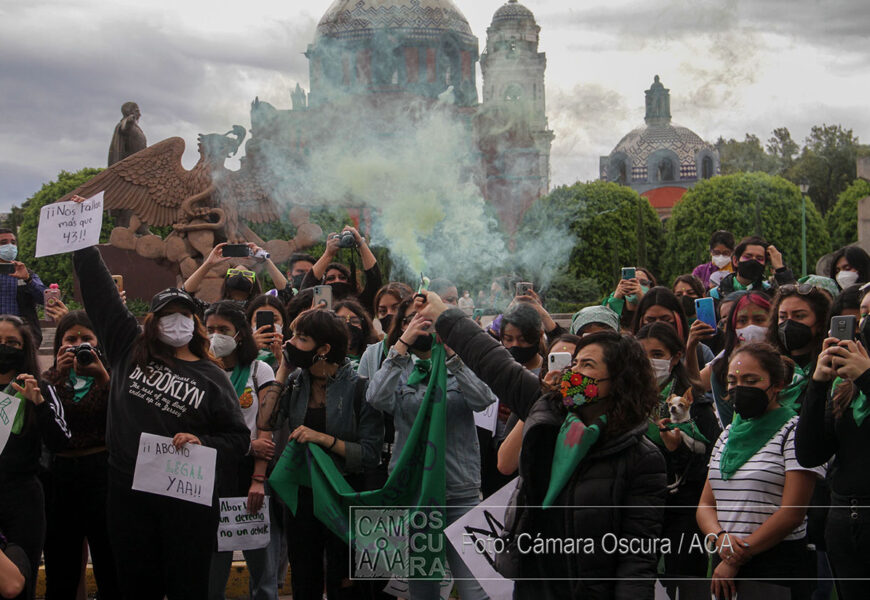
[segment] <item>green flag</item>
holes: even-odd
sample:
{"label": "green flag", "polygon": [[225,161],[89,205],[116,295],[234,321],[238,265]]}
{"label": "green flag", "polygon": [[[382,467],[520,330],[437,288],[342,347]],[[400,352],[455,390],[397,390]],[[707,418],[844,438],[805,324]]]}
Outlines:
{"label": "green flag", "polygon": [[[335,534],[350,544],[357,542],[357,552],[364,553],[371,549],[364,546],[363,540],[357,540],[356,529],[351,521],[351,507],[398,507],[405,516],[402,526],[405,532],[414,536],[412,543],[406,545],[407,556],[399,557],[392,554],[379,563],[380,568],[385,565],[397,575],[418,579],[442,580],[446,575],[447,566],[444,552],[446,541],[442,535],[446,520],[445,503],[446,476],[445,463],[446,437],[446,372],[445,352],[442,345],[434,345],[432,353],[432,368],[425,396],[405,444],[393,470],[382,489],[357,493],[352,489],[326,451],[315,444],[289,442],[268,481],[294,514],[297,510],[299,485],[311,487],[315,515]],[[369,559],[380,561],[379,554]]]}

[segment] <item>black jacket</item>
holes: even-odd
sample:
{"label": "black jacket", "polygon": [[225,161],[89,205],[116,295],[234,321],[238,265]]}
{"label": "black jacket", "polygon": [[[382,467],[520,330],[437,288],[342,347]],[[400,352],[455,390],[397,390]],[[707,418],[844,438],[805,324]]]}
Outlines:
{"label": "black jacket", "polygon": [[[521,485],[529,511],[523,530],[531,536],[519,547],[522,552],[539,533],[542,538],[591,540],[595,551],[555,552],[549,555],[525,552],[520,564],[522,580],[516,583],[516,598],[623,598],[632,600],[653,599],[656,574],[656,554],[647,550],[660,533],[665,500],[666,470],[663,455],[645,436],[647,423],[640,424],[633,430],[609,439],[605,433],[594,449],[580,464],[551,509],[538,508],[547,490],[556,440],[563,417],[551,399],[542,395],[537,377],[517,363],[507,351],[460,311],[455,309],[445,312],[435,324],[440,336],[499,398],[525,421],[520,468]],[[604,545],[619,540],[645,540],[640,552],[606,552]]]}

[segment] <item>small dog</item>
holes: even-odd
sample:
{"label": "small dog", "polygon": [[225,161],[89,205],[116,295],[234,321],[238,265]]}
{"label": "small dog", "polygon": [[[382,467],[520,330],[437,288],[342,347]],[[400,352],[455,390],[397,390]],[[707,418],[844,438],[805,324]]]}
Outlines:
{"label": "small dog", "polygon": [[[693,396],[691,388],[681,397],[673,394],[668,398],[666,403],[668,407],[669,416],[671,423],[686,423],[691,421],[691,406],[693,402]],[[685,432],[680,431],[681,437],[686,446],[693,452],[703,454],[706,448],[704,443],[693,438]]]}

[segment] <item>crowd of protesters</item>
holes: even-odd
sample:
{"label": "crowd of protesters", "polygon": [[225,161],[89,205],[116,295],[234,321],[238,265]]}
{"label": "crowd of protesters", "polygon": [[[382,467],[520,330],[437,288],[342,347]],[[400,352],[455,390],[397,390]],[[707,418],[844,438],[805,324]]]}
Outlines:
{"label": "crowd of protesters", "polygon": [[[232,259],[220,243],[181,287],[157,292],[142,322],[132,315],[96,247],[79,250],[72,256],[85,310],[47,309],[56,322],[52,366],[42,373],[37,364],[38,337],[31,314],[45,287],[16,257],[14,233],[0,229],[0,261],[15,265],[0,277],[4,313],[0,318],[0,385],[20,402],[0,458],[0,598],[34,598],[39,566],[44,559],[46,599],[76,599],[89,554],[100,598],[224,599],[233,553],[218,551],[219,497],[244,496],[250,514],[268,508],[271,525],[268,546],[244,551],[251,599],[276,599],[289,567],[293,599],[386,598],[380,587],[355,578],[348,565],[354,550],[321,520],[310,489],[302,486],[291,510],[268,481],[288,443],[318,446],[349,487],[358,492],[381,489],[400,460],[428,397],[434,357],[446,364],[446,379],[445,526],[506,485],[515,485],[494,566],[515,582],[514,598],[653,598],[656,580],[673,599],[699,583],[717,598],[735,598],[745,584],[796,599],[864,598],[870,574],[870,357],[870,257],[858,246],[837,251],[827,273],[797,280],[774,245],[757,236],[738,240],[726,230],[711,234],[708,263],[690,267],[668,287],[644,266],[627,267],[612,293],[558,324],[531,285],[502,276],[475,299],[448,279],[434,279],[427,290],[417,282],[384,281],[375,256],[355,227],[329,235],[323,255],[295,254],[283,271],[251,243],[250,258]],[[142,433],[167,436],[178,450],[191,443],[217,449],[216,481],[210,506],[137,490],[133,484]],[[445,544],[456,593],[464,600],[488,597],[456,549]],[[206,273],[225,266],[227,274],[217,303],[196,298]],[[564,545],[543,545],[541,551],[522,552],[524,540],[592,540],[592,551],[564,552]],[[181,380],[203,402],[177,403],[159,380]],[[411,581],[408,598],[439,598],[438,581]],[[492,429],[476,426],[475,412],[496,412]],[[609,535],[627,543],[616,552],[601,551]],[[262,274],[267,273],[275,289],[265,291]]]}

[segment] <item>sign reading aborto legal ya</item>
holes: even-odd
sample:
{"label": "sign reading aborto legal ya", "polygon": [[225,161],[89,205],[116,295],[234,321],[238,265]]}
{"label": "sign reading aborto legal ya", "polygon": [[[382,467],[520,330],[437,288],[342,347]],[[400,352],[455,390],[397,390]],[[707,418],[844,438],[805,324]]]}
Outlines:
{"label": "sign reading aborto legal ya", "polygon": [[138,455],[134,472],[133,489],[205,505],[211,507],[215,478],[215,472],[217,451],[213,448],[189,443],[179,449],[174,446],[171,438],[142,432],[140,439]]}

